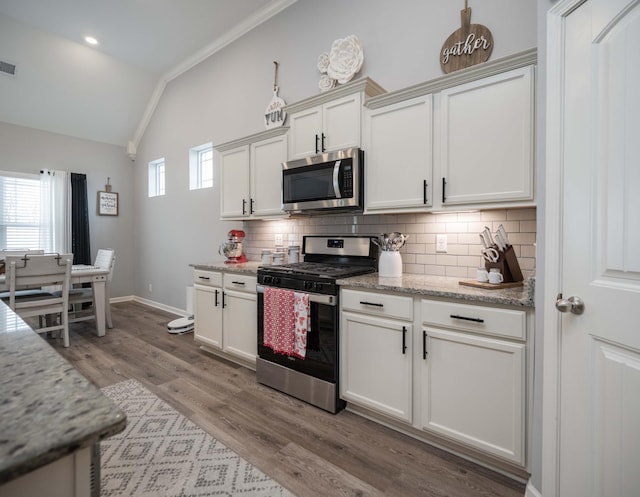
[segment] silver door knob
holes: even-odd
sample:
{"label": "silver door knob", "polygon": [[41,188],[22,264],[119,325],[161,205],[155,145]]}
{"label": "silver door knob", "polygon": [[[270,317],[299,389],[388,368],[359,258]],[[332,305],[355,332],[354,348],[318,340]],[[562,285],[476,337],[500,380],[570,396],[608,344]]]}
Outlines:
{"label": "silver door knob", "polygon": [[557,310],[564,313],[569,312],[574,314],[579,315],[583,314],[585,307],[584,301],[580,297],[574,296],[564,299],[561,293],[558,294],[555,306]]}

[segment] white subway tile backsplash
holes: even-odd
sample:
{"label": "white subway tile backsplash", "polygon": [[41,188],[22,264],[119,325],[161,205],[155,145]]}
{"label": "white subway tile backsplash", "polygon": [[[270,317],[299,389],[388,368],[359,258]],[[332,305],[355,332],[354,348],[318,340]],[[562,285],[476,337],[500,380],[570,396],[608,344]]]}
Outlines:
{"label": "white subway tile backsplash", "polygon": [[424,274],[438,276],[446,276],[446,269],[444,266],[430,265],[428,266],[424,266]]}
{"label": "white subway tile backsplash", "polygon": [[481,220],[485,223],[489,221],[503,221],[507,219],[507,210],[491,210],[487,211],[481,211]]}
{"label": "white subway tile backsplash", "polygon": [[[507,209],[473,212],[464,212],[357,215],[349,214],[314,216],[305,216],[269,222],[255,221],[243,222],[243,228],[246,233],[245,248],[248,258],[259,261],[261,249],[274,248],[275,233],[282,233],[286,244],[302,244],[302,236],[308,234],[362,234],[373,235],[398,231],[409,235],[408,243],[401,249],[404,273],[474,278],[477,267],[484,265],[478,233],[488,226],[494,233],[501,223],[507,232],[525,278],[535,275],[536,214],[536,208]],[[447,234],[448,253],[436,253],[436,234]]]}
{"label": "white subway tile backsplash", "polygon": [[467,268],[458,266],[453,267],[449,266],[445,268],[445,272],[446,276],[462,278],[466,278],[467,276]]}
{"label": "white subway tile backsplash", "polygon": [[517,209],[507,210],[507,220],[536,220],[536,209],[532,207],[532,208]]}

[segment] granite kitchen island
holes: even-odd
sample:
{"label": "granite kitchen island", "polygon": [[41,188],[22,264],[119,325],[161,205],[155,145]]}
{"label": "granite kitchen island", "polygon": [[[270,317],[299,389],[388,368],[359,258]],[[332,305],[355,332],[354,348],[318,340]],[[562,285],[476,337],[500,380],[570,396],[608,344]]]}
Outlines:
{"label": "granite kitchen island", "polygon": [[0,496],[11,495],[90,495],[91,479],[91,450],[99,441],[122,431],[126,425],[126,415],[96,387],[81,375],[4,303],[0,303],[0,431]]}

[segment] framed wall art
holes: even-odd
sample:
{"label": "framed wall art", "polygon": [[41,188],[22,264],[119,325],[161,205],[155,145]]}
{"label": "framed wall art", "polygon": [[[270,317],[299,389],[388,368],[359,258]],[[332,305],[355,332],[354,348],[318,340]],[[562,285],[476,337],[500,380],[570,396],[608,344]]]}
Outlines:
{"label": "framed wall art", "polygon": [[97,197],[98,215],[111,216],[118,216],[118,193],[113,192],[101,191],[97,191]]}

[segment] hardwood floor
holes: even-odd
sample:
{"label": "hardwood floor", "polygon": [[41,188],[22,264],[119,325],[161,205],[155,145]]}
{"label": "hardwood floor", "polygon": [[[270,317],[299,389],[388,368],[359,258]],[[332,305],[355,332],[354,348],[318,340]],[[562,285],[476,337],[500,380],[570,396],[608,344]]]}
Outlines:
{"label": "hardwood floor", "polygon": [[333,415],[256,383],[254,372],[201,351],[193,340],[193,334],[173,335],[166,332],[166,323],[174,319],[174,315],[134,302],[112,304],[114,327],[102,338],[96,337],[92,321],[71,324],[71,346],[64,350],[60,339],[45,338],[84,375],[99,388],[132,378],[143,384],[213,436],[300,497],[371,496],[407,497],[430,496],[468,497],[489,496],[512,497],[524,495],[524,486],[507,478],[346,411]]}

